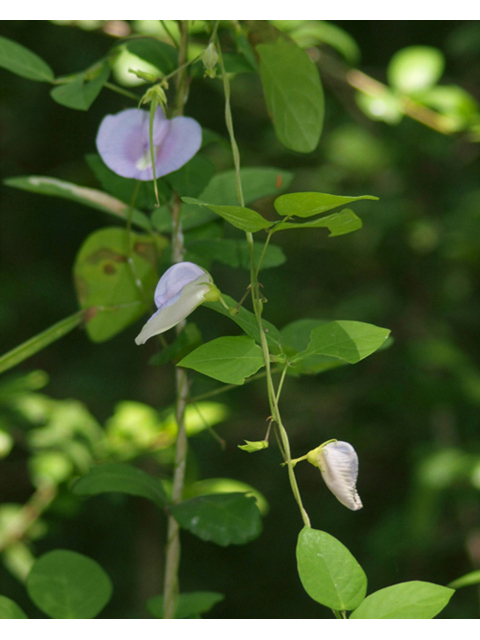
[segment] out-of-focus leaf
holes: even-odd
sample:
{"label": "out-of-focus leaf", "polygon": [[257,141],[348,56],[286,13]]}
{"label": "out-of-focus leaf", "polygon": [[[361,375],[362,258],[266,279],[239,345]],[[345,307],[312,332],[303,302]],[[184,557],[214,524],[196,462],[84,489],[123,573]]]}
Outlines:
{"label": "out-of-focus leaf", "polygon": [[8,38],[0,37],[0,66],[15,74],[28,79],[40,82],[53,82],[54,78],[53,72],[47,63],[36,54],[25,47]]}
{"label": "out-of-focus leaf", "polygon": [[64,319],[11,350],[0,357],[0,373],[4,372],[20,363],[46,347],[50,344],[64,336],[80,325],[85,318],[85,311],[80,311]]}
{"label": "out-of-focus leaf", "polygon": [[402,94],[411,95],[424,91],[435,85],[441,77],[443,73],[445,65],[445,60],[442,52],[438,49],[432,47],[422,46],[414,46],[404,48],[394,54],[387,68],[387,76],[390,85]]}
{"label": "out-of-focus leaf", "polygon": [[[123,202],[99,190],[80,186],[72,183],[45,176],[11,177],[3,181],[6,185],[23,190],[50,196],[58,197],[77,202],[84,205],[118,217],[125,221],[128,216],[129,206]],[[132,223],[146,230],[151,230],[149,218],[135,208],[132,212]]]}
{"label": "out-of-focus leaf", "polygon": [[292,42],[281,37],[274,43],[263,44],[256,46],[260,59],[260,74],[268,110],[273,122],[277,138],[288,148],[298,152],[307,153],[311,152],[317,147],[323,126],[324,112],[324,98],[318,70],[305,51]]}
{"label": "out-of-focus leaf", "polygon": [[351,615],[351,619],[432,619],[445,608],[455,591],[446,587],[426,582],[412,581],[394,585],[378,591],[367,597]]}
{"label": "out-of-focus leaf", "polygon": [[357,92],[355,98],[357,103],[360,108],[370,119],[374,120],[383,121],[391,125],[396,125],[402,120],[403,114],[399,100],[399,97],[387,90],[380,95],[374,97],[363,93]]}
{"label": "out-of-focus leaf", "polygon": [[[74,266],[74,280],[80,306],[84,309],[90,309],[86,329],[90,339],[96,342],[102,342],[109,339],[124,329],[150,309],[153,292],[158,280],[157,269],[157,253],[160,249],[155,240],[148,236],[130,233],[120,228],[112,227],[98,230],[90,235],[83,244],[76,258]],[[128,248],[129,241],[132,249],[129,255]]]}
{"label": "out-of-focus leaf", "polygon": [[73,491],[76,495],[91,496],[107,492],[118,492],[143,497],[148,499],[161,508],[168,504],[168,500],[160,481],[139,469],[126,464],[109,463],[92,467],[88,474],[79,479],[74,486]]}
{"label": "out-of-focus leaf", "polygon": [[188,530],[195,535],[206,541],[211,541],[222,546],[233,544],[244,544],[254,539],[260,535],[262,528],[260,513],[253,497],[249,497],[242,493],[228,493],[224,494],[214,494],[196,497],[170,507],[170,511],[181,527]]}
{"label": "out-of-focus leaf", "polygon": [[78,110],[87,111],[96,99],[102,89],[110,74],[110,68],[107,61],[103,61],[94,72],[90,70],[76,75],[64,83],[51,90],[50,95],[56,102],[66,107]]}
{"label": "out-of-focus leaf", "polygon": [[93,560],[81,554],[66,550],[56,550],[45,554],[38,559],[33,566],[27,578],[27,589],[30,597],[37,606],[45,613],[52,618],[59,619],[88,619],[96,617],[109,601],[112,594],[112,585],[108,576],[99,564]]}
{"label": "out-of-focus leaf", "polygon": [[176,49],[170,45],[155,38],[151,37],[142,37],[129,40],[125,45],[126,49],[131,53],[155,67],[165,75],[169,74],[177,68],[178,64],[178,53]]}
{"label": "out-of-focus leaf", "polygon": [[480,570],[475,570],[477,571],[470,572],[451,582],[447,586],[452,589],[457,589],[469,586],[476,585],[480,583]]}
{"label": "out-of-focus leaf", "polygon": [[189,368],[228,384],[243,385],[246,379],[258,371],[264,364],[262,350],[252,339],[246,336],[237,336],[235,337],[220,337],[202,345],[193,351],[180,361],[178,366]]}
{"label": "out-of-focus leaf", "polygon": [[166,179],[180,196],[197,197],[203,192],[212,178],[215,172],[215,166],[207,157],[197,154],[188,162],[182,167],[176,171],[169,174]]}
{"label": "out-of-focus leaf", "polygon": [[[206,591],[181,593],[178,597],[175,614],[175,619],[181,619],[195,617],[199,617],[201,613],[206,613],[212,609],[216,604],[224,600],[225,596],[219,593]],[[163,618],[164,612],[164,597],[160,595],[148,600],[146,605],[149,612],[157,618]]]}
{"label": "out-of-focus leaf", "polygon": [[17,604],[12,600],[4,596],[0,596],[0,619],[27,619],[27,616]]}

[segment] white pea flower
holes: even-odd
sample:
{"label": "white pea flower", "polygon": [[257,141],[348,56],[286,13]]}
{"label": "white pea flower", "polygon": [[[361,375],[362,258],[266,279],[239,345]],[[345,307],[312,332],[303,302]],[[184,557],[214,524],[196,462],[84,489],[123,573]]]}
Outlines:
{"label": "white pea flower", "polygon": [[204,269],[191,262],[180,262],[169,268],[161,277],[155,291],[154,298],[157,310],[144,326],[135,340],[137,345],[143,344],[151,337],[165,332],[183,320],[201,304],[207,301],[214,301],[220,298],[220,292],[213,282],[211,275]]}
{"label": "white pea flower", "polygon": [[[315,466],[318,466],[322,474],[324,480],[330,490],[343,505],[350,509],[355,511],[361,509],[363,505],[356,489],[356,485],[358,474],[358,457],[352,445],[343,441],[332,441],[315,449],[312,453],[316,454],[316,462]],[[313,463],[309,456],[309,461]]]}

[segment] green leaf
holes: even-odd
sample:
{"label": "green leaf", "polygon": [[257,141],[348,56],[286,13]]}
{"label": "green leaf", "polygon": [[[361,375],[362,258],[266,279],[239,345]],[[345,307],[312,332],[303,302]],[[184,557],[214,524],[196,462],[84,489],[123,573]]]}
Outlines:
{"label": "green leaf", "polygon": [[96,99],[102,89],[110,74],[110,68],[108,62],[104,60],[94,72],[90,70],[74,76],[65,83],[52,89],[50,93],[51,97],[58,103],[69,108],[78,110],[87,111]]}
{"label": "green leaf", "polygon": [[168,499],[164,491],[162,483],[156,478],[135,467],[126,464],[114,463],[109,463],[92,467],[89,472],[75,483],[73,491],[76,495],[91,496],[109,492],[117,492],[147,498],[162,509],[168,503]]}
{"label": "green leaf", "polygon": [[274,207],[280,216],[293,216],[305,218],[324,213],[334,208],[346,205],[359,200],[378,200],[378,198],[373,196],[360,196],[356,197],[344,196],[339,196],[315,192],[302,192],[285,194],[277,198],[274,203]]}
{"label": "green leaf", "polygon": [[176,49],[170,45],[152,37],[141,37],[129,40],[125,45],[129,52],[144,60],[161,71],[163,75],[167,75],[176,69],[178,65],[178,54]]}
{"label": "green leaf", "polygon": [[[257,321],[255,315],[243,307],[239,307],[237,313],[232,315],[219,301],[212,303],[204,303],[205,306],[214,310],[219,313],[228,317],[242,328],[245,333],[252,338],[259,344],[261,343],[260,334]],[[278,329],[272,324],[262,318],[262,324],[269,348],[277,354],[280,349],[280,335]],[[227,305],[232,309],[237,308],[237,302],[225,294],[221,294]]]}
{"label": "green leaf", "polygon": [[[154,290],[158,280],[157,269],[157,248],[154,240],[149,236],[132,233],[128,234],[125,229],[114,227],[107,227],[94,232],[85,240],[75,260],[74,267],[74,280],[80,306],[84,309],[90,309],[86,330],[91,340],[95,342],[102,342],[111,338],[135,321],[149,310]],[[127,252],[128,242],[131,242],[131,257]],[[141,281],[141,289],[136,281]]]}
{"label": "green leaf", "polygon": [[340,212],[336,213],[316,219],[301,223],[286,221],[281,222],[273,227],[273,232],[284,230],[299,228],[328,228],[330,232],[329,237],[334,237],[347,234],[362,228],[362,220],[356,216],[354,212],[348,209],[345,209]]}
{"label": "green leaf", "polygon": [[179,362],[178,366],[189,368],[226,383],[240,385],[244,384],[245,379],[256,373],[264,364],[262,350],[252,339],[246,336],[239,336],[235,337],[223,337],[215,339],[197,348]]}
{"label": "green leaf", "polygon": [[[276,195],[288,187],[294,175],[290,172],[270,167],[248,167],[240,171],[245,202],[247,204],[265,197]],[[199,200],[216,205],[238,205],[236,187],[235,170],[229,170],[215,174],[206,187],[199,196]],[[212,211],[197,205],[192,204],[182,206],[182,228],[186,230],[202,225],[216,218],[216,214]],[[152,222],[158,231],[172,231],[172,217],[170,212],[166,207],[155,210],[152,216]]]}
{"label": "green leaf", "polygon": [[351,364],[357,363],[377,350],[385,341],[390,333],[390,330],[366,323],[354,321],[335,321],[320,325],[311,332],[311,339],[307,348],[291,360],[295,362],[311,355],[324,355],[342,359]]}
{"label": "green leaf", "polygon": [[394,585],[380,590],[367,597],[362,603],[351,615],[351,619],[430,619],[435,617],[448,603],[455,591],[446,587],[426,582],[412,581]]}
{"label": "green leaf", "polygon": [[[218,238],[219,239],[200,239],[187,244],[188,250],[196,254],[233,267],[240,267],[247,270],[250,270],[250,249],[248,243],[244,240],[238,240]],[[277,245],[269,245],[266,250],[261,265],[261,270],[279,266],[285,262],[286,258],[281,248]],[[254,259],[257,266],[264,249],[264,243],[254,243]]]}
{"label": "green leaf", "polygon": [[449,583],[447,586],[452,589],[457,589],[478,584],[480,583],[480,570],[475,570],[477,571],[470,572],[459,578]]}
{"label": "green leaf", "polygon": [[[281,329],[280,338],[283,351],[290,357],[306,349],[310,341],[311,332],[318,327],[324,325],[326,321],[305,318],[293,322]],[[287,372],[293,375],[304,374],[317,374],[346,364],[344,361],[334,357],[319,355],[311,355],[300,360],[292,367],[287,368]]]}
{"label": "green leaf", "polygon": [[80,311],[68,317],[53,325],[44,331],[31,338],[0,357],[0,374],[22,362],[41,350],[45,348],[50,344],[61,338],[80,325],[84,320],[86,316],[85,311]]}
{"label": "green leaf", "polygon": [[[217,604],[225,599],[224,595],[216,592],[202,591],[197,592],[181,593],[178,597],[175,614],[175,619],[181,619],[200,616],[200,614],[208,612]],[[164,612],[164,597],[160,595],[147,600],[147,608],[150,613],[157,618],[163,618]]]}
{"label": "green leaf", "polygon": [[296,553],[299,576],[305,590],[311,598],[325,606],[338,611],[342,611],[355,609],[361,603],[365,596],[367,587],[367,578],[362,568],[347,548],[334,537],[322,531],[304,527],[299,534]]}
{"label": "green leaf", "polygon": [[268,110],[272,119],[277,137],[282,144],[295,151],[305,153],[311,152],[317,147],[322,129],[324,116],[324,98],[318,70],[305,51],[292,42],[279,38],[275,43],[263,44],[256,46],[260,59],[260,74]]}
{"label": "green leaf", "polygon": [[196,197],[205,189],[215,173],[215,166],[208,158],[200,154],[197,154],[181,168],[169,174],[166,179],[171,185],[174,190],[178,192],[181,196]]}
{"label": "green leaf", "polygon": [[108,603],[112,594],[112,585],[108,576],[97,562],[81,554],[66,550],[56,550],[45,554],[38,559],[33,566],[27,578],[27,590],[30,597],[40,610],[55,619],[87,619],[94,618]]}
{"label": "green leaf", "polygon": [[443,73],[445,65],[445,60],[442,52],[438,49],[425,46],[414,46],[404,48],[397,52],[392,58],[387,69],[387,76],[389,84],[401,93],[408,95],[415,94],[426,90],[435,85],[441,77]]}
{"label": "green leaf", "polygon": [[[91,153],[85,156],[85,160],[99,182],[103,190],[109,193],[120,200],[125,203],[131,203],[136,192],[136,198],[135,203],[138,208],[154,209],[156,205],[156,199],[153,185],[153,181],[138,181],[134,179],[125,178],[120,176],[107,167],[101,158],[98,154]],[[157,186],[160,202],[164,203],[170,200],[172,194],[169,185],[161,178],[157,178]],[[143,217],[147,224],[149,224],[148,218],[140,213]],[[146,229],[144,225],[139,225]]]}
{"label": "green leaf", "polygon": [[0,619],[27,619],[27,616],[17,604],[12,600],[4,596],[0,596]]}
{"label": "green leaf", "polygon": [[269,505],[264,495],[250,485],[246,483],[230,478],[211,478],[202,480],[187,485],[184,490],[183,499],[189,499],[194,497],[222,493],[242,493],[254,497],[258,508],[262,516],[266,515],[269,510]]}
{"label": "green leaf", "polygon": [[[126,222],[128,215],[129,205],[99,190],[81,186],[51,177],[43,176],[21,176],[6,179],[3,183],[8,186],[44,195],[64,198],[115,216]],[[151,230],[150,219],[142,213],[134,209],[132,213],[132,223],[146,230]]]}
{"label": "green leaf", "polygon": [[233,226],[244,231],[251,232],[255,232],[270,227],[272,223],[253,210],[245,207],[225,205],[214,205],[192,198],[185,197],[181,200],[187,204],[196,205],[209,208],[212,211],[223,218]]}
{"label": "green leaf", "polygon": [[0,36],[0,66],[17,75],[34,81],[45,82],[52,82],[54,79],[53,71],[45,61],[25,47],[7,38]]}
{"label": "green leaf", "polygon": [[262,528],[261,517],[255,499],[242,493],[223,493],[196,497],[170,507],[170,511],[181,527],[188,530],[195,535],[206,541],[211,541],[222,546],[233,544],[244,544],[254,539],[260,535]]}
{"label": "green leaf", "polygon": [[268,441],[262,440],[264,441],[251,441],[245,440],[246,445],[238,445],[238,448],[245,451],[250,453],[259,451],[268,448],[269,444]]}

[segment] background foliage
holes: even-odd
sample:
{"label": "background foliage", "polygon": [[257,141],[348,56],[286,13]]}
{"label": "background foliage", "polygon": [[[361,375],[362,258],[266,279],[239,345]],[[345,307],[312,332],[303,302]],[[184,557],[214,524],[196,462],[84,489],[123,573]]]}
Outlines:
{"label": "background foliage", "polygon": [[[265,165],[293,171],[292,190],[348,194],[373,193],[380,201],[354,204],[365,225],[359,232],[327,242],[324,230],[274,235],[273,242],[282,248],[288,262],[261,273],[268,319],[280,328],[299,317],[366,321],[392,330],[394,345],[366,361],[314,377],[288,378],[282,396],[283,415],[290,434],[294,457],[333,437],[353,443],[360,458],[359,492],[365,508],[353,515],[330,498],[316,468],[299,465],[298,480],[314,527],[327,530],[347,546],[369,576],[369,592],[406,580],[428,580],[442,585],[480,566],[479,328],[479,146],[461,129],[477,108],[459,100],[447,136],[384,107],[385,123],[375,108],[338,77],[336,55],[327,48],[328,58],[319,64],[325,91],[325,122],[319,148],[307,156],[288,151],[275,139],[257,75],[240,72],[232,82],[232,108],[243,167]],[[159,594],[162,571],[163,524],[150,502],[110,493],[84,500],[67,488],[69,479],[103,457],[106,446],[117,461],[132,459],[153,445],[159,423],[167,424],[173,393],[173,366],[147,366],[155,345],[137,348],[133,342],[142,320],[107,342],[93,345],[82,330],[73,332],[2,377],[0,392],[0,544],[11,516],[47,478],[55,489],[50,507],[23,539],[2,553],[1,588],[30,615],[37,616],[22,583],[32,558],[57,548],[80,552],[98,560],[113,582],[114,596],[100,617],[145,617],[144,600]],[[268,408],[261,380],[214,399],[208,420],[225,443],[225,448],[206,430],[192,438],[188,473],[192,481],[208,477],[231,478],[255,487],[269,502],[261,536],[246,546],[220,547],[183,533],[181,585],[187,591],[206,589],[226,596],[207,617],[321,617],[330,613],[308,598],[299,585],[294,552],[300,521],[276,447],[248,457],[236,445],[263,437]],[[2,186],[0,307],[2,353],[79,309],[72,280],[74,258],[88,233],[112,223],[110,218],[73,202],[31,194]],[[100,118],[132,104],[126,98],[104,90],[88,111],[72,111],[52,101],[45,85],[24,80],[0,69],[1,93],[0,110],[2,177],[42,174],[92,187],[99,186],[84,156],[95,151],[94,142]],[[480,31],[476,22],[356,22],[336,23],[356,40],[346,39],[346,58],[369,76],[400,89],[390,60],[399,49],[413,45],[434,47],[446,57],[443,75],[432,60],[432,84],[456,85],[478,99]],[[103,56],[113,39],[104,25],[2,22],[1,34],[28,47],[53,65],[56,76],[82,70]],[[225,137],[221,83],[215,80],[192,83],[187,114]],[[217,262],[211,270],[218,287],[239,300],[248,281],[246,272]],[[470,586],[452,599],[444,617],[478,617],[478,588]],[[216,315],[213,329],[210,309],[199,308],[193,317],[205,340],[232,333],[229,320]],[[205,151],[217,169],[231,169],[231,152],[219,143]],[[151,472],[169,456],[168,441],[163,449],[140,456],[140,466]],[[214,386],[198,376],[193,395],[205,393]],[[263,199],[256,206],[268,219],[273,210],[271,199]],[[131,22],[127,28],[141,32],[149,26]],[[444,105],[438,92],[429,100]]]}

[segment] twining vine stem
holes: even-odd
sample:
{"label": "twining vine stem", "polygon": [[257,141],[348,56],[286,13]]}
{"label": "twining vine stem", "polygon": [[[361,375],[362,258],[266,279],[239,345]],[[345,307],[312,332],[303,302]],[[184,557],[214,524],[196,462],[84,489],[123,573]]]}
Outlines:
{"label": "twining vine stem", "polygon": [[[262,322],[262,304],[259,292],[259,286],[255,261],[253,236],[252,232],[245,232],[250,254],[251,293],[254,312],[258,325],[262,350],[266,372],[268,398],[273,420],[277,428],[288,470],[290,484],[296,501],[299,507],[304,524],[310,526],[309,517],[303,505],[295,475],[291,457],[290,446],[288,435],[282,422],[278,404],[281,388],[284,378],[283,374],[279,387],[278,394],[275,390],[273,382],[269,349]],[[240,156],[235,137],[230,102],[230,86],[228,77],[224,66],[220,43],[217,37],[217,46],[225,96],[225,118],[231,144],[235,170],[237,196],[240,206],[245,206],[240,173]]]}

